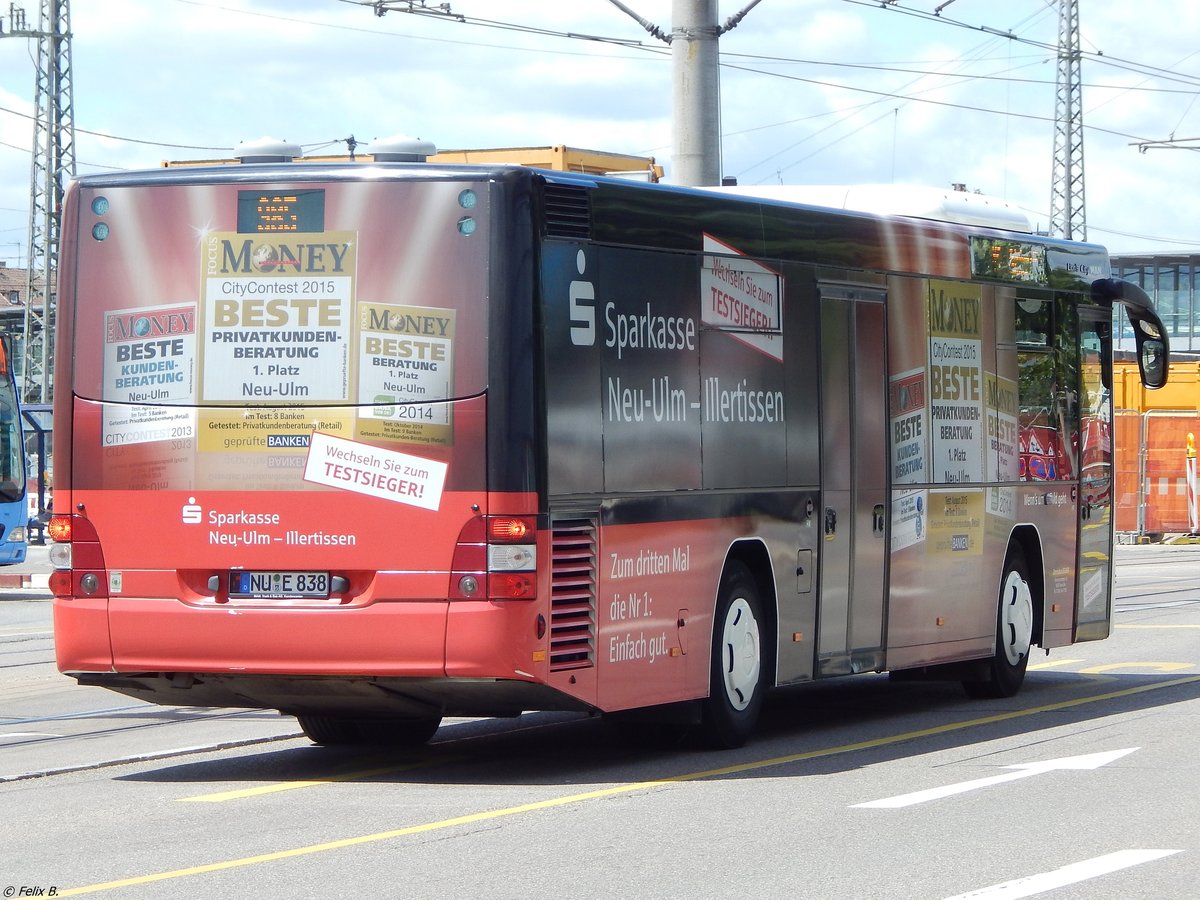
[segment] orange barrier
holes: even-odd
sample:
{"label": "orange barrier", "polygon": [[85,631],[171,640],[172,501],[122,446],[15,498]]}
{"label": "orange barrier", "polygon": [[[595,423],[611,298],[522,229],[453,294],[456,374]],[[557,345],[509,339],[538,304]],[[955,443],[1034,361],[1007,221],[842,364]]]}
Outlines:
{"label": "orange barrier", "polygon": [[1115,523],[1118,532],[1141,534],[1191,533],[1187,481],[1187,434],[1200,434],[1200,361],[1190,359],[1172,361],[1167,385],[1159,390],[1148,390],[1141,385],[1136,361],[1115,360],[1112,386],[1114,407],[1114,451]]}
{"label": "orange barrier", "polygon": [[1142,534],[1191,533],[1187,479],[1187,450],[1189,433],[1200,432],[1200,411],[1151,410],[1141,414],[1128,410],[1118,410],[1114,416],[1115,452],[1115,522],[1117,531]]}
{"label": "orange barrier", "polygon": [[1140,523],[1141,493],[1142,416],[1134,410],[1115,410],[1113,421],[1114,455],[1114,517],[1115,527],[1118,532],[1139,532],[1143,530]]}

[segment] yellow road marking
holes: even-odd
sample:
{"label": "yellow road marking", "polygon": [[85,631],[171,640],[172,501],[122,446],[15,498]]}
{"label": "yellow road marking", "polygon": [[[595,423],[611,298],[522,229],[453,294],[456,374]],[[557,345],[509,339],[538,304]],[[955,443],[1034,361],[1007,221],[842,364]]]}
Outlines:
{"label": "yellow road marking", "polygon": [[1027,671],[1041,670],[1064,666],[1084,661],[1081,659],[1061,659],[1027,665]]}
{"label": "yellow road marking", "polygon": [[509,817],[634,792],[721,776],[734,775],[777,766],[896,744],[915,739],[950,733],[978,726],[998,723],[1047,712],[1059,711],[1089,704],[1200,682],[1199,674],[1087,697],[1066,700],[1027,709],[1010,711],[855,743],[792,754],[648,781],[630,783],[524,804],[479,812],[377,833],[175,870],[117,880],[59,891],[58,897],[74,896],[125,887],[129,887],[294,858]]}
{"label": "yellow road marking", "polygon": [[1079,674],[1097,674],[1119,670],[1123,670],[1132,668],[1143,669],[1149,668],[1164,673],[1169,673],[1194,668],[1194,664],[1177,662],[1127,661],[1120,663],[1112,663],[1081,669]]}
{"label": "yellow road marking", "polygon": [[435,764],[445,764],[455,758],[438,759],[428,758],[401,765],[377,768],[330,776],[319,779],[293,781],[257,787],[182,798],[177,798],[177,802],[207,802],[214,803],[333,783],[352,781],[376,776],[421,768]]}
{"label": "yellow road marking", "polygon": [[[394,773],[413,770],[436,764],[446,764],[454,759],[429,758],[402,765],[364,770],[316,779],[291,781],[251,788],[178,798],[176,802],[194,802],[217,803],[330,784],[354,781]],[[1050,669],[1080,663],[1083,659],[1057,659],[1028,665],[1029,671]],[[1117,666],[1105,666],[1082,670],[1087,674],[1096,674]],[[1170,664],[1130,663],[1135,666],[1154,666],[1169,672],[1173,669],[1162,668]],[[1175,664],[1175,669],[1188,668],[1188,664]]]}

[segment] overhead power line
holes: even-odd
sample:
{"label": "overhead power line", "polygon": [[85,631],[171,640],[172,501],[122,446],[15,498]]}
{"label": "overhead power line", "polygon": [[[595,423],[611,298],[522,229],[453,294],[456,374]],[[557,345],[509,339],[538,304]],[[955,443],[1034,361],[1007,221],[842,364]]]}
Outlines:
{"label": "overhead power line", "polygon": [[[853,5],[875,8],[910,16],[927,21],[984,33],[1025,45],[1042,49],[1057,57],[1059,45],[1022,36],[1011,31],[985,25],[976,25],[919,10],[899,6],[895,0],[881,7],[880,0],[842,0]],[[1099,51],[1094,52],[1080,51],[1080,57],[1096,64],[1143,74],[1149,74],[1187,84],[1200,84],[1200,76],[1189,76],[1172,70],[1118,57]]]}
{"label": "overhead power line", "polygon": [[[909,68],[863,63],[846,63],[735,52],[722,52],[722,66],[767,78],[778,78],[862,93],[880,98],[902,100],[1047,123],[1051,118],[1006,110],[982,108],[977,104],[965,106],[894,91],[878,91],[815,78],[805,78],[768,70],[767,64],[819,66],[920,75],[944,74]],[[451,25],[461,24],[486,29],[610,45],[665,59],[668,53],[664,47],[622,37],[529,26],[501,20],[452,15],[451,4],[416,0],[405,4],[429,18],[439,17]],[[572,51],[520,46],[401,34],[382,29],[235,8],[230,4],[205,0],[174,0],[178,3],[239,15],[409,40],[433,41],[464,46],[483,46],[500,50],[559,54]],[[1080,55],[1092,65],[1140,73],[1167,83],[1156,86],[1110,86],[1088,83],[1088,88],[1163,94],[1192,93],[1187,86],[1200,84],[1200,78],[1099,52],[1085,52]],[[932,14],[903,6],[901,0],[843,0],[891,14],[911,16],[940,24],[969,30],[1052,54],[1056,45],[1024,36],[1013,29],[970,24],[942,14],[950,4],[945,2]],[[192,152],[227,153],[230,148],[161,141],[76,128],[78,133],[118,142]],[[1142,149],[1191,149],[1171,140],[1165,142],[1106,128],[1085,125],[1086,130],[1119,136]],[[995,73],[980,75],[955,75],[946,77],[1017,84],[1039,84],[1038,80]],[[369,0],[337,0],[344,3],[369,9],[383,5]],[[26,113],[0,108],[0,112],[31,118]],[[791,123],[784,122],[762,125],[755,131]],[[80,163],[101,168],[111,167],[90,163]]]}
{"label": "overhead power line", "polygon": [[[728,60],[738,60],[833,66],[841,68],[860,68],[867,71],[896,71],[906,74],[942,74],[923,70],[734,52],[723,52],[722,68],[739,70],[764,77],[798,81],[825,87],[834,87],[883,97],[960,108],[964,107],[896,92],[878,91],[838,83],[775,72],[747,65],[736,65]],[[666,49],[622,38],[532,27],[498,20],[473,18],[454,14],[453,21],[485,28],[531,33],[564,39],[616,44],[666,58]],[[1054,45],[1030,39],[1009,31],[974,25],[901,7],[893,0],[886,5],[886,11],[900,13],[994,35],[1039,49],[1055,49]],[[112,134],[76,127],[77,133],[125,143],[179,150],[207,152],[230,152],[231,146],[195,145]],[[297,22],[342,30],[360,31],[378,34],[377,30],[245,10],[202,0],[175,0],[182,4],[226,11],[249,16]],[[1149,72],[1186,84],[1200,84],[1200,79],[1110,56],[1084,53],[1091,61],[1108,65],[1118,63],[1134,71]],[[1183,88],[1112,86],[1113,90],[1153,93],[1194,93]],[[1041,83],[1032,79],[1020,79],[997,75],[954,75],[958,78],[1013,83]],[[413,11],[448,18],[440,9],[450,4],[412,3]],[[1039,121],[1053,121],[1048,118],[970,106],[974,110],[997,115],[1007,115]],[[1144,136],[1090,128],[1125,138],[1132,143],[1152,145],[1157,142]],[[381,5],[371,0],[338,0],[344,3],[373,9]],[[486,44],[495,48],[528,53],[530,48]],[[880,8],[878,1],[844,0],[854,4]],[[27,118],[28,114],[0,107],[0,111]],[[1089,83],[1088,88],[1102,89],[1109,86]],[[447,41],[451,43],[476,43],[472,42]],[[87,163],[98,168],[110,167]],[[439,40],[424,37],[412,39]]]}
{"label": "overhead power line", "polygon": [[1179,149],[1195,151],[1200,151],[1200,137],[1186,138],[1176,138],[1172,137],[1165,140],[1150,140],[1133,143],[1142,154],[1151,149]]}
{"label": "overhead power line", "polygon": [[[950,74],[939,70],[912,68],[900,66],[785,57],[733,52],[723,52],[721,57],[731,59],[824,67],[921,76],[936,76],[977,81],[992,81],[1009,84],[1054,85],[1056,81],[1049,79],[1022,78],[1013,76],[976,74],[968,75]],[[1196,79],[1196,87],[1182,88],[1153,87],[1142,85],[1123,85],[1086,82],[1081,85],[1090,90],[1110,90],[1120,92],[1138,92],[1195,96],[1200,85],[1200,79]],[[1038,56],[1038,65],[1046,59]],[[772,74],[758,69],[766,76]]]}
{"label": "overhead power line", "polygon": [[[172,149],[202,150],[211,151],[228,151],[233,147],[214,147],[173,143],[128,137],[76,127],[75,130],[76,134],[83,134],[121,142]],[[27,113],[0,106],[0,112],[6,113],[33,121],[35,117]],[[26,148],[20,148],[10,144],[4,144],[15,149],[29,150]]]}

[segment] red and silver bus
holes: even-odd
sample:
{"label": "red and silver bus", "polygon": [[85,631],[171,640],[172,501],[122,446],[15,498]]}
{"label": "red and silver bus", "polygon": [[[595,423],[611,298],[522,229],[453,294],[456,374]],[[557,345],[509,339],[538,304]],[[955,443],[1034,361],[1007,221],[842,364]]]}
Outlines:
{"label": "red and silver bus", "polygon": [[633,711],[686,723],[718,747],[745,741],[769,688],[865,671],[960,680],[972,695],[1009,696],[1020,688],[1031,650],[1106,638],[1111,626],[1110,367],[1114,308],[1134,321],[1145,383],[1165,380],[1167,337],[1143,292],[1112,277],[1105,249],[989,226],[832,210],[772,199],[512,166],[263,162],[81,177],[64,202],[57,325],[52,586],[58,668],[77,679],[160,704],[280,709],[318,743],[428,740],[445,716],[512,716],[528,710]]}

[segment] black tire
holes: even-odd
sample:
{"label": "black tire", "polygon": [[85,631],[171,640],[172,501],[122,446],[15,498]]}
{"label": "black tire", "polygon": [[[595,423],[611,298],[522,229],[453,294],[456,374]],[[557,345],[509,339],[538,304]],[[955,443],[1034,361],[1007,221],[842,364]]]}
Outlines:
{"label": "black tire", "polygon": [[1029,584],[1028,570],[1022,551],[1016,546],[1009,549],[1001,579],[997,615],[996,647],[994,655],[988,663],[984,677],[964,680],[963,686],[969,696],[980,699],[1013,697],[1023,684],[1031,650],[1034,615],[1033,600]]}
{"label": "black tire", "polygon": [[297,715],[301,728],[306,736],[316,744],[325,745],[349,745],[382,744],[401,747],[418,746],[426,743],[435,733],[441,722],[441,717],[402,719],[357,719],[317,714]]}
{"label": "black tire", "polygon": [[761,603],[756,583],[745,565],[735,562],[729,565],[722,579],[714,615],[709,694],[703,705],[701,738],[708,746],[720,749],[730,749],[742,746],[753,731],[759,716],[766,688],[766,656],[764,649]]}

